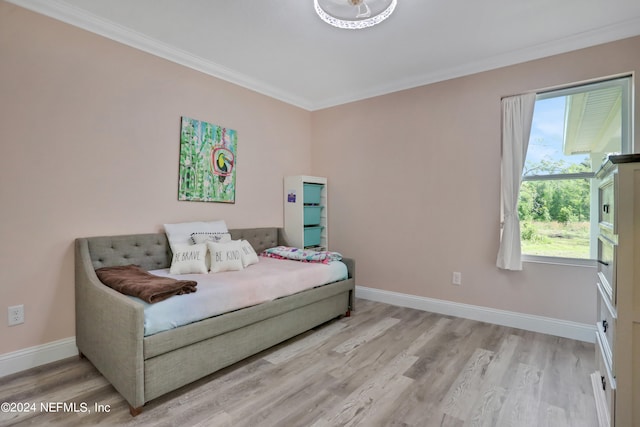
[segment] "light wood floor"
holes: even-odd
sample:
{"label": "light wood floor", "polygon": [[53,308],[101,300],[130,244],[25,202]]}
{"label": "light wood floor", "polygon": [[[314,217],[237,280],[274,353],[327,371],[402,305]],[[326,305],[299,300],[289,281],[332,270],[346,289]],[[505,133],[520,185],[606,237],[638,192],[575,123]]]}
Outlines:
{"label": "light wood floor", "polygon": [[[246,360],[146,404],[143,413],[133,419],[129,414],[128,405],[87,360],[72,358],[0,379],[0,402],[20,402],[38,405],[34,413],[0,413],[0,425],[81,425],[164,426],[402,426],[506,426],[510,427],[571,426],[587,427],[597,425],[589,374],[594,371],[594,345],[586,343],[358,299],[354,316],[333,321]],[[39,402],[75,402],[80,411],[86,405],[86,413],[42,413]],[[110,408],[108,412],[95,412],[95,404]]]}

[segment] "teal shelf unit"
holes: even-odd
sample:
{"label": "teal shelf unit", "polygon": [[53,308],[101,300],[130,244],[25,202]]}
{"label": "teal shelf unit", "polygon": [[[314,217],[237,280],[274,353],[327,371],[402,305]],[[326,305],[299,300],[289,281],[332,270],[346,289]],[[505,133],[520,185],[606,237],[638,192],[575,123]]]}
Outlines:
{"label": "teal shelf unit", "polygon": [[315,250],[328,250],[327,195],[327,178],[302,175],[285,177],[284,182],[284,236],[289,246]]}

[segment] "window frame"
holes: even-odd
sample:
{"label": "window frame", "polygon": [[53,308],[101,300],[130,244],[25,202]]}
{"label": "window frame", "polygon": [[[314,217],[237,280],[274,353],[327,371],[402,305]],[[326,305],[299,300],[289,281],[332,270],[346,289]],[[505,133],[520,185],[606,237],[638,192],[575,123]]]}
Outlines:
{"label": "window frame", "polygon": [[[621,107],[621,154],[635,153],[632,135],[633,127],[633,107],[632,102],[633,74],[621,74],[591,81],[574,84],[560,88],[549,89],[536,92],[536,101],[576,94],[585,92],[585,88],[592,86],[592,90],[614,86],[620,86],[622,90]],[[590,233],[589,237],[590,247],[590,258],[576,258],[542,255],[536,255],[521,253],[522,262],[583,266],[597,266],[597,240],[593,237],[598,235],[598,208],[597,204],[598,188],[595,181],[596,165],[592,165],[594,171],[578,173],[522,176],[520,187],[526,181],[564,180],[573,179],[590,179]]]}

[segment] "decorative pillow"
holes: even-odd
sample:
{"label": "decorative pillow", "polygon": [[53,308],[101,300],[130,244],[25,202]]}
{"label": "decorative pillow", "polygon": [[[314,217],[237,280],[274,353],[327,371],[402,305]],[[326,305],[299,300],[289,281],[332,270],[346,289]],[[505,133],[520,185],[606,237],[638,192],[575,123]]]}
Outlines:
{"label": "decorative pillow", "polygon": [[235,241],[224,243],[209,242],[205,243],[209,250],[210,260],[210,272],[213,273],[227,271],[238,271],[243,269],[242,256],[242,251],[239,242]]}
{"label": "decorative pillow", "polygon": [[179,245],[189,244],[192,243],[191,238],[191,234],[201,232],[224,233],[228,232],[226,224],[224,220],[217,220],[219,221],[205,222],[191,222],[171,224],[164,224],[164,228],[172,251],[175,252],[175,248]]}
{"label": "decorative pillow", "polygon": [[204,243],[197,245],[178,245],[173,252],[173,256],[170,271],[171,274],[207,273],[206,257],[207,253],[207,247]]}
{"label": "decorative pillow", "polygon": [[208,241],[223,243],[231,241],[231,237],[230,233],[226,232],[195,232],[191,234],[191,242],[194,244],[198,244],[205,243]]}
{"label": "decorative pillow", "polygon": [[240,243],[241,254],[243,266],[245,268],[248,266],[259,262],[258,256],[251,244],[246,240],[241,240]]}

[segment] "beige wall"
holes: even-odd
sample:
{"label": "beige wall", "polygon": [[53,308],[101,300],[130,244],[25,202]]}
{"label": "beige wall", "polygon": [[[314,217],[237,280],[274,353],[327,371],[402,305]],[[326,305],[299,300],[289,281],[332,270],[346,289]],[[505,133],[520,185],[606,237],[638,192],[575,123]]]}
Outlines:
{"label": "beige wall", "polygon": [[[0,354],[74,336],[73,239],[80,236],[162,231],[162,223],[207,219],[225,219],[230,227],[282,226],[282,177],[288,174],[310,173],[310,113],[275,100],[0,1],[0,188],[1,206],[0,218]],[[177,189],[180,117],[184,115],[225,126],[238,131],[237,196],[236,204],[177,202]],[[6,306],[25,304],[26,322],[21,326],[6,327]]]}
{"label": "beige wall", "polygon": [[[312,117],[312,173],[329,177],[330,237],[333,248],[357,259],[359,285],[409,294],[586,323],[595,322],[595,268],[526,263],[523,272],[505,272],[495,267],[499,238],[500,136],[500,99],[504,96],[621,73],[640,70],[640,37],[421,87],[315,112]],[[462,286],[451,285],[452,271],[462,271]]]}

